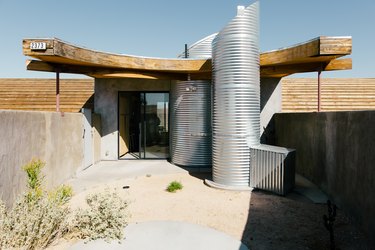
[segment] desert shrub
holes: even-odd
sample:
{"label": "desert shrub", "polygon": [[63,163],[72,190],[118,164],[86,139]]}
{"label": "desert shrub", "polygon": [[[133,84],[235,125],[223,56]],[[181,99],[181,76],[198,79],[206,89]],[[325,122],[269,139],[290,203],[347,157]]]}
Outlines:
{"label": "desert shrub", "polygon": [[20,196],[14,205],[11,209],[7,209],[4,203],[0,199],[0,249],[40,249],[46,247],[54,241],[62,237],[70,238],[75,237],[91,240],[100,238],[109,239],[123,239],[123,229],[127,224],[126,209],[127,203],[119,197],[116,193],[108,191],[104,193],[96,194],[87,197],[88,209],[80,209],[72,212],[67,203],[73,195],[72,187],[63,185],[49,192],[43,190],[42,186],[44,177],[40,174],[44,164],[38,160],[33,160],[27,165],[23,167],[28,177],[27,181],[28,187],[27,192]]}
{"label": "desert shrub", "polygon": [[45,177],[41,175],[41,170],[45,165],[45,163],[40,160],[34,159],[32,161],[24,166],[23,165],[23,169],[26,173],[28,178],[27,179],[28,188],[31,189],[36,189],[41,187],[42,182],[44,178]]}
{"label": "desert shrub", "polygon": [[65,220],[69,213],[69,208],[54,200],[49,199],[47,196],[42,196],[35,200],[30,201],[27,194],[20,198],[10,210],[6,212],[4,217],[0,223],[1,232],[1,240],[0,249],[14,248],[31,249],[43,248],[49,245],[54,240],[64,235],[67,231],[67,227]]}
{"label": "desert shrub", "polygon": [[63,186],[50,193],[43,190],[42,185],[44,176],[40,173],[45,164],[39,160],[33,160],[22,168],[27,173],[27,192],[21,195],[17,200],[11,209],[7,210],[3,203],[0,206],[0,249],[16,248],[27,249],[43,248],[47,246],[54,240],[60,237],[66,233],[68,228],[66,223],[66,219],[70,211],[66,204],[72,195],[70,188]]}
{"label": "desert shrub", "polygon": [[71,186],[63,185],[62,185],[55,189],[56,190],[51,191],[48,193],[49,199],[55,202],[62,204],[64,204],[70,200],[70,199],[73,195],[73,190]]}
{"label": "desert shrub", "polygon": [[166,190],[169,192],[173,192],[173,193],[177,191],[177,190],[181,190],[183,187],[183,186],[180,182],[176,181],[172,181],[167,187]]}
{"label": "desert shrub", "polygon": [[103,193],[89,195],[86,199],[89,209],[78,209],[75,213],[72,224],[73,225],[72,232],[75,236],[81,238],[81,239],[92,240],[103,238],[107,240],[116,239],[121,240],[123,237],[123,229],[127,224],[127,220],[128,216],[126,208],[127,208],[127,203],[114,192],[111,193],[108,189]]}
{"label": "desert shrub", "polygon": [[26,172],[27,176],[27,186],[28,188],[27,197],[29,201],[37,199],[42,196],[43,191],[42,190],[42,182],[44,178],[44,177],[41,173],[42,168],[45,166],[45,163],[40,160],[34,159],[30,162],[21,168]]}

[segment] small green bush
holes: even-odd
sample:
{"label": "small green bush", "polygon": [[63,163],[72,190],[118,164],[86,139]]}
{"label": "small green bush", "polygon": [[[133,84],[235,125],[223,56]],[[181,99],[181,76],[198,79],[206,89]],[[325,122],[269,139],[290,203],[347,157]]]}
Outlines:
{"label": "small green bush", "polygon": [[27,188],[28,186],[27,199],[28,197],[29,201],[34,200],[35,200],[41,197],[43,192],[42,188],[42,184],[44,177],[41,173],[42,168],[45,166],[45,163],[40,160],[34,159],[30,162],[21,168],[26,172],[27,176]]}
{"label": "small green bush", "polygon": [[177,191],[177,190],[181,190],[183,187],[183,186],[180,182],[176,181],[171,182],[169,185],[168,185],[166,190],[169,192],[172,192],[173,193]]}
{"label": "small green bush", "polygon": [[63,185],[61,186],[60,186],[56,189],[48,193],[48,195],[49,199],[61,204],[65,204],[66,202],[70,200],[70,199],[73,195],[73,190],[71,186]]}

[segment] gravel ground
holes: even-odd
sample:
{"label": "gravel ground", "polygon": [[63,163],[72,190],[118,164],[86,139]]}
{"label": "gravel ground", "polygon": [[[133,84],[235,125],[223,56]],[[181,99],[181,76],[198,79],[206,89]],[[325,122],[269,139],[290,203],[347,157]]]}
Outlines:
{"label": "gravel ground", "polygon": [[[286,197],[277,196],[272,194],[256,191],[250,192],[228,191],[211,188],[205,185],[203,180],[210,176],[204,175],[193,176],[185,174],[150,175],[129,179],[122,179],[93,187],[74,196],[71,204],[79,207],[87,193],[100,191],[107,187],[114,188],[129,202],[130,222],[140,222],[160,220],[183,221],[210,227],[228,234],[240,240],[252,250],[275,249],[329,249],[329,234],[323,224],[323,215],[327,213],[327,206],[322,204],[314,204],[306,198],[293,192]],[[372,249],[366,242],[365,237],[359,232],[354,223],[350,220],[339,210],[336,219],[335,225],[336,249],[346,250],[353,249]],[[181,182],[184,187],[175,193],[169,193],[164,190],[170,182],[175,180]],[[52,249],[62,249],[67,247],[68,243],[64,242]],[[124,190],[123,186],[130,186]]]}
{"label": "gravel ground", "polygon": [[[324,227],[323,216],[328,214],[327,205],[323,204],[315,204],[293,192],[286,197],[277,196],[262,192],[253,192],[251,198],[249,216],[242,242],[252,249],[260,250],[271,249],[277,249],[281,250],[285,249],[323,249],[330,249],[329,231]],[[357,249],[372,249],[366,239],[350,219],[344,215],[342,211],[338,210],[334,226],[334,232],[336,249],[346,250]]]}

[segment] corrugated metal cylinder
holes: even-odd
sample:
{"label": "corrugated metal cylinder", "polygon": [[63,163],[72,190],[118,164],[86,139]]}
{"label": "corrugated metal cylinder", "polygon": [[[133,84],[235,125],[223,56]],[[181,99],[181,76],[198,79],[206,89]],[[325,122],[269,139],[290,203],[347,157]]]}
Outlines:
{"label": "corrugated metal cylinder", "polygon": [[213,42],[213,137],[213,181],[217,184],[238,187],[249,187],[250,183],[250,156],[249,147],[260,143],[260,96],[258,30],[259,3],[257,1],[245,9],[243,6],[238,7],[238,14],[217,36]]}
{"label": "corrugated metal cylinder", "polygon": [[[171,108],[170,113],[170,129],[171,133],[170,146],[170,150],[171,160],[174,164],[187,167],[207,168],[212,166],[212,141],[211,118],[211,80],[194,80],[192,81],[177,81],[171,84],[170,99]],[[211,57],[212,49],[212,41],[217,34],[213,34],[202,39],[188,48],[189,58],[207,58]],[[185,57],[184,53],[178,57]]]}
{"label": "corrugated metal cylinder", "polygon": [[170,117],[170,129],[171,133],[170,148],[171,161],[177,165],[189,167],[211,167],[212,163],[212,155],[211,110],[211,81],[201,81],[193,80],[195,81],[178,81],[171,85],[170,100],[171,104]]}
{"label": "corrugated metal cylinder", "polygon": [[188,48],[188,56],[186,57],[184,52],[177,57],[181,58],[199,58],[203,59],[212,57],[212,43],[213,39],[217,36],[217,32],[213,34],[208,36],[200,40],[192,45]]}

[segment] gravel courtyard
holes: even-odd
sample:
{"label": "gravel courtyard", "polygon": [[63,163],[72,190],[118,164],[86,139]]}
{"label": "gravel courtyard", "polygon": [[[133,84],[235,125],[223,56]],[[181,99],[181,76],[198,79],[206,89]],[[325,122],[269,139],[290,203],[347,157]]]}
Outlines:
{"label": "gravel courtyard", "polygon": [[[146,174],[126,178],[120,175],[116,177],[82,188],[82,183],[79,178],[74,183],[81,183],[81,189],[72,199],[73,206],[80,206],[85,197],[88,193],[101,191],[107,188],[116,189],[129,203],[130,222],[134,223],[150,221],[180,221],[192,223],[209,227],[225,233],[241,241],[252,250],[275,249],[329,249],[329,234],[323,224],[323,215],[327,213],[327,206],[323,204],[315,204],[308,199],[294,192],[285,197],[258,191],[249,192],[243,191],[229,191],[210,188],[204,184],[204,179],[211,176],[207,174],[198,174],[193,176],[186,172],[173,173],[173,171],[166,174]],[[368,244],[353,222],[344,215],[342,211],[338,210],[335,225],[335,236],[336,248],[341,250],[352,249],[372,249]],[[183,189],[174,193],[169,193],[165,191],[167,184],[176,180],[183,184]],[[59,247],[71,244],[66,242]],[[58,245],[51,249],[59,249]],[[82,178],[87,181],[89,177]]]}

